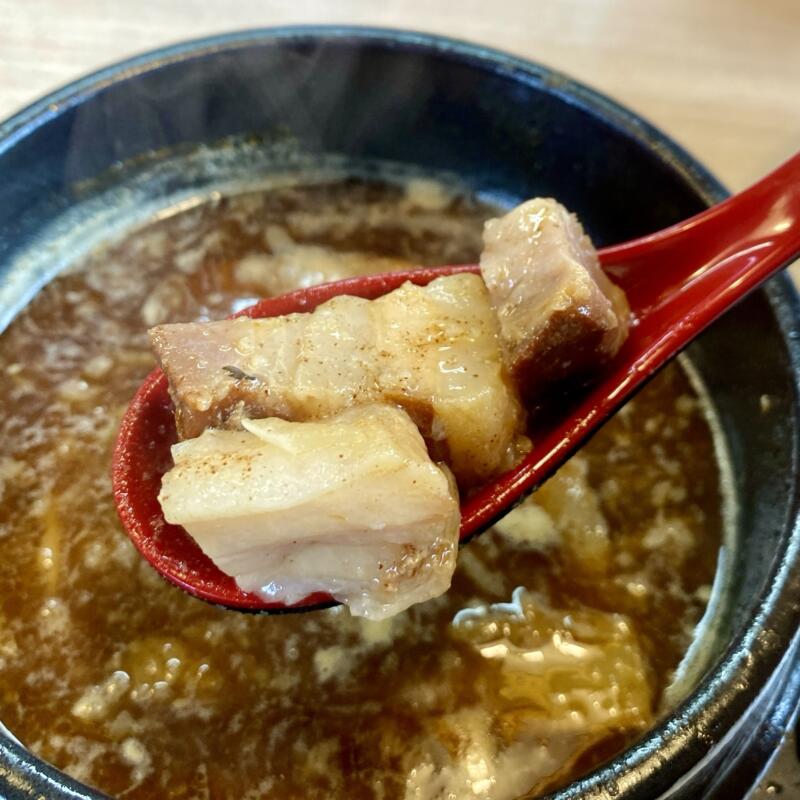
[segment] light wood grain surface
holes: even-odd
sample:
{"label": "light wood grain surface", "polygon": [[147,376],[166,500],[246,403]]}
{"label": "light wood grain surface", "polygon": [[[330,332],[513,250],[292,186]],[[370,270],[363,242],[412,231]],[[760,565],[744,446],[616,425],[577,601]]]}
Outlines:
{"label": "light wood grain surface", "polygon": [[346,22],[432,31],[491,45],[543,62],[588,83],[645,115],[705,162],[732,189],[741,188],[800,148],[800,0],[517,0],[283,0],[245,0],[222,2],[191,0],[140,0],[139,4],[106,0],[0,0],[0,119],[63,83],[116,60],[167,43],[228,30],[281,24]]}

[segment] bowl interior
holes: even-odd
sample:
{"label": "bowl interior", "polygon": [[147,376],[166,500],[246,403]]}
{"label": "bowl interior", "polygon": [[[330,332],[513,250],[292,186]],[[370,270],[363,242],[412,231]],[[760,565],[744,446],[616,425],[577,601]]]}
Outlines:
{"label": "bowl interior", "polygon": [[[69,259],[75,248],[85,247],[139,216],[270,171],[287,171],[309,160],[366,165],[388,162],[401,170],[454,174],[474,192],[509,203],[534,195],[554,195],[578,213],[599,246],[661,228],[693,214],[724,194],[722,188],[685,154],[641,121],[599,96],[541,68],[479,48],[418,36],[347,30],[327,31],[292,30],[240,35],[174,48],[85,80],[0,126],[0,327],[6,324],[39,286]],[[795,511],[797,414],[795,360],[789,335],[797,313],[787,280],[778,279],[769,290],[756,292],[693,345],[689,354],[717,409],[729,450],[738,512],[735,522],[733,580],[706,655],[706,666],[737,653],[729,644],[747,629],[786,555]],[[730,675],[705,682],[708,704],[723,703]],[[667,787],[667,775],[647,778],[648,796]],[[749,673],[754,685],[770,672],[766,663]],[[678,712],[685,723],[699,712],[690,705]],[[650,745],[662,744],[671,734],[665,727]],[[725,712],[713,718],[723,725]]]}

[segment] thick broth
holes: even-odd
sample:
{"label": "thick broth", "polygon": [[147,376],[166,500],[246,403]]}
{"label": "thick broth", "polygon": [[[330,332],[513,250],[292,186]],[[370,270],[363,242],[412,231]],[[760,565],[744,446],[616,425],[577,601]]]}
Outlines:
{"label": "thick broth", "polygon": [[351,619],[344,609],[275,617],[251,616],[211,607],[165,584],[136,553],[120,528],[110,497],[109,453],[122,409],[152,365],[144,330],[159,322],[221,317],[255,297],[350,274],[410,264],[475,262],[479,251],[481,222],[492,210],[423,181],[401,187],[352,180],[237,196],[187,210],[97,251],[43,289],[0,339],[0,365],[6,387],[0,399],[0,699],[3,722],[34,752],[83,781],[125,798],[507,798],[564,784],[639,736],[657,717],[664,690],[689,643],[713,579],[721,528],[718,474],[711,437],[698,400],[678,366],[667,369],[524,507],[463,549],[450,593],[381,624]]}

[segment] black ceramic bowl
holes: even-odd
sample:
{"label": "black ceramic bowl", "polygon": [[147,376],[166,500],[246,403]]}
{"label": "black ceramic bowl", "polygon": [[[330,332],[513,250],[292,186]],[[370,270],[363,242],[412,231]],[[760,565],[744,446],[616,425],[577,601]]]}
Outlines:
{"label": "black ceramic bowl", "polygon": [[[102,237],[143,210],[172,204],[179,197],[257,168],[252,152],[270,152],[290,166],[308,156],[330,154],[362,162],[376,159],[456,174],[472,189],[512,201],[534,195],[555,195],[579,214],[600,246],[669,225],[724,197],[725,190],[700,164],[644,121],[602,96],[538,65],[476,46],[414,33],[344,28],[294,28],[240,33],[174,47],[128,61],[79,81],[23,111],[0,128],[0,326],[4,326],[40,285],[67,261],[76,246]],[[554,796],[562,798],[744,797],[785,727],[798,696],[797,633],[800,575],[798,571],[798,304],[789,278],[779,276],[720,321],[690,351],[690,359],[708,389],[727,439],[738,511],[733,524],[732,576],[705,644],[705,660],[695,688],[675,711],[631,749]],[[94,798],[101,797],[32,756],[8,736],[0,736],[0,795],[6,798]],[[224,143],[249,136],[251,160],[225,156]],[[195,165],[189,170],[157,169],[181,152]],[[769,396],[769,413],[761,413],[761,396]]]}

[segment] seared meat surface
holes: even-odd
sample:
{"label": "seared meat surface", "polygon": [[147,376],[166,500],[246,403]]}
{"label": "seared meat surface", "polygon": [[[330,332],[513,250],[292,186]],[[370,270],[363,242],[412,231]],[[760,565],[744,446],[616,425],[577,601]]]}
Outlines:
{"label": "seared meat surface", "polygon": [[535,198],[517,207],[504,216],[487,222],[484,229],[484,248],[481,258],[481,271],[497,311],[510,368],[525,398],[534,399],[552,384],[564,378],[591,373],[615,356],[628,334],[629,308],[623,291],[611,282],[601,268],[594,247],[576,217],[553,199]]}

